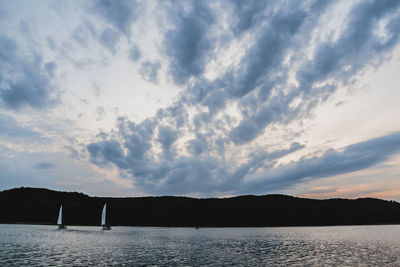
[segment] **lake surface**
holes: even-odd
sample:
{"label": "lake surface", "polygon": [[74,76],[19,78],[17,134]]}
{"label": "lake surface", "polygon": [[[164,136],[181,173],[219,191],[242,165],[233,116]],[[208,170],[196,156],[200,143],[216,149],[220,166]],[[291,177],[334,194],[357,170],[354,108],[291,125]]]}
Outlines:
{"label": "lake surface", "polygon": [[134,266],[273,266],[281,265],[302,266],[400,266],[400,225],[378,226],[299,227],[265,228],[199,228],[127,227],[115,227],[110,231],[103,231],[98,227],[69,226],[67,230],[56,230],[56,226],[18,225],[0,225],[0,266],[47,265],[61,265]]}

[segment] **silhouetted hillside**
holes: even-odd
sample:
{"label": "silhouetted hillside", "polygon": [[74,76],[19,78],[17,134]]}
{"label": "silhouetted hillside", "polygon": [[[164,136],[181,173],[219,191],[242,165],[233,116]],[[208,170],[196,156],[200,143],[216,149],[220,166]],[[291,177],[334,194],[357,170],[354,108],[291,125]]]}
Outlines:
{"label": "silhouetted hillside", "polygon": [[184,197],[169,197],[110,198],[90,197],[81,193],[61,192],[44,189],[30,188],[19,188],[0,192],[0,223],[28,223],[55,224],[57,219],[59,207],[63,204],[63,222],[68,225],[99,225],[102,206],[107,202],[108,212],[107,217],[111,225],[142,226],[197,226],[201,227],[246,226],[301,226],[334,225],[378,224],[395,224],[400,223],[400,206],[398,202],[367,198],[353,200],[343,199],[315,200],[282,195],[246,196],[219,199],[215,198],[199,199]]}

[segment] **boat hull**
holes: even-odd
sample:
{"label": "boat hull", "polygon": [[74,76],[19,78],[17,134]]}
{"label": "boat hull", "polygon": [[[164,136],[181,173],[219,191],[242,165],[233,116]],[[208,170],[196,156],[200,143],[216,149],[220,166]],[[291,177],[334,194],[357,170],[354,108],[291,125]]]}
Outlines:
{"label": "boat hull", "polygon": [[102,228],[102,230],[111,230],[111,226],[103,225]]}
{"label": "boat hull", "polygon": [[67,229],[67,226],[65,225],[58,225],[58,230],[62,230]]}

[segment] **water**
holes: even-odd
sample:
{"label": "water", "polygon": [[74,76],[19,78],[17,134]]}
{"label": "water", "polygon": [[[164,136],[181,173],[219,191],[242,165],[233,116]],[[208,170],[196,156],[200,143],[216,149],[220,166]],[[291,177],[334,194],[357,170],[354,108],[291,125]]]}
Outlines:
{"label": "water", "polygon": [[384,226],[359,226],[313,227],[257,228],[204,228],[196,229],[190,228],[126,227],[115,227],[110,231],[101,231],[99,227],[80,227],[69,226],[67,230],[56,230],[56,226],[12,225],[0,225],[0,266],[41,266],[45,265],[74,266],[113,266],[240,266],[275,266],[279,265],[300,266],[400,266],[400,225]]}

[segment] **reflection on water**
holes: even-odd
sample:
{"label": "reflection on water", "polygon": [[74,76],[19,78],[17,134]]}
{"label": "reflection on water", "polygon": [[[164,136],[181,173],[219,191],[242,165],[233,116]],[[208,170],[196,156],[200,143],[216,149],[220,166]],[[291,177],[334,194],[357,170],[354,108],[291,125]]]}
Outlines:
{"label": "reflection on water", "polygon": [[0,225],[0,266],[43,265],[98,265],[139,266],[146,265],[169,266],[223,266],[234,265],[255,266],[259,265],[326,266],[400,266],[400,226],[361,226],[262,228],[195,228],[115,227],[110,231],[103,231],[98,227],[80,227],[69,226],[67,230],[56,230],[56,226],[10,225]]}

